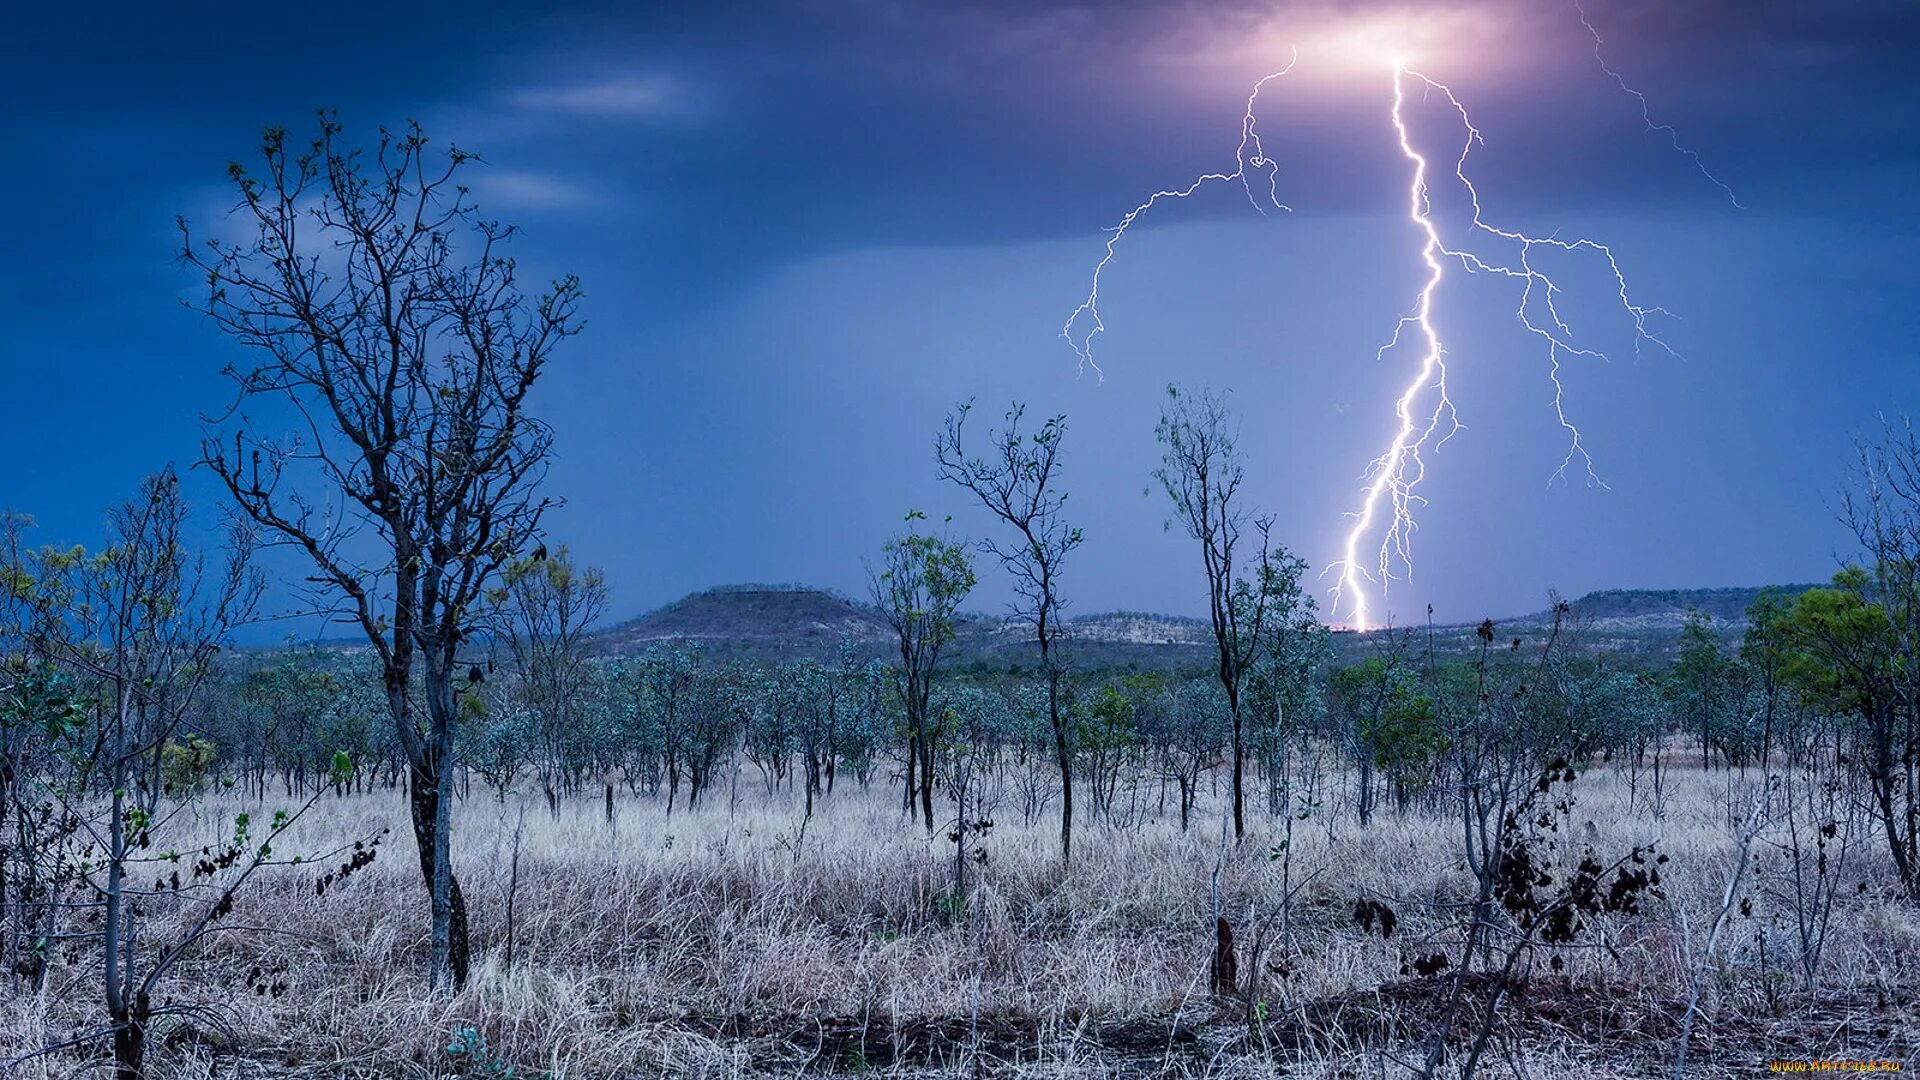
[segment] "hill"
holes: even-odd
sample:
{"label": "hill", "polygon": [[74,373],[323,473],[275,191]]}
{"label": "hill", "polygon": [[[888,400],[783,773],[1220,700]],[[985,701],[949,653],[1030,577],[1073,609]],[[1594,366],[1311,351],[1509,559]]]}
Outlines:
{"label": "hill", "polygon": [[[1744,630],[1747,610],[1763,591],[1763,587],[1728,587],[1705,589],[1628,590],[1616,589],[1591,592],[1573,603],[1577,613],[1594,623],[1623,628],[1681,626],[1690,612],[1701,612],[1721,626]],[[1808,584],[1766,586],[1787,600],[1817,586]]]}
{"label": "hill", "polygon": [[[713,655],[767,659],[830,656],[846,641],[869,655],[891,655],[892,631],[878,610],[832,591],[797,585],[727,585],[698,592],[639,617],[610,626],[591,635],[591,650],[602,656],[633,656],[669,639],[694,641]],[[1068,618],[1068,630],[1080,662],[1096,665],[1134,663],[1166,667],[1202,658],[1210,643],[1208,627],[1202,620],[1137,612],[1115,612]],[[1026,626],[1005,616],[963,612],[956,621],[956,638],[947,655],[954,663],[998,666],[1030,662],[1032,650]]]}
{"label": "hill", "polygon": [[[632,656],[669,639],[696,641],[714,655],[771,659],[831,656],[845,641],[871,656],[891,655],[891,631],[877,609],[832,591],[801,585],[728,585],[698,592],[649,613],[592,634],[592,650],[603,656]],[[1746,630],[1745,611],[1762,590],[1760,586],[1698,589],[1600,589],[1571,602],[1567,628],[1579,649],[1656,662],[1672,652],[1691,613],[1704,612],[1722,635],[1734,640]],[[1185,667],[1207,664],[1212,648],[1210,630],[1204,619],[1122,611],[1069,617],[1067,628],[1075,660],[1085,666]],[[1001,614],[965,613],[957,620],[956,639],[947,655],[953,665],[996,667],[1032,663],[1034,650],[1024,625]],[[1442,655],[1467,655],[1478,649],[1477,621],[1433,625],[1432,646]],[[1501,640],[1538,641],[1552,624],[1552,612],[1544,610],[1494,621]],[[1349,662],[1385,645],[1388,635],[1376,632],[1335,634],[1336,657]],[[1796,596],[1811,585],[1773,586],[1782,596]],[[1413,627],[1424,649],[1429,628]]]}
{"label": "hill", "polygon": [[844,639],[865,650],[887,646],[891,632],[877,611],[831,591],[795,585],[744,584],[718,587],[698,592],[649,613],[596,632],[591,638],[593,652],[611,656],[637,655],[656,643],[677,639],[697,642],[712,652],[767,657],[783,655],[824,656],[838,649]]}

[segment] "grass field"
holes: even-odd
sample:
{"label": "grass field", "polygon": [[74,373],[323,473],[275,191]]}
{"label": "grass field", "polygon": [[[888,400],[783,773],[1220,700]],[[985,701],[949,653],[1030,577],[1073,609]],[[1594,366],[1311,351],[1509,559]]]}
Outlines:
{"label": "grass field", "polygon": [[[1085,824],[1070,869],[1062,867],[1052,809],[1026,824],[1003,803],[963,905],[952,898],[953,846],[902,819],[897,789],[841,787],[803,823],[797,792],[770,794],[751,771],[692,812],[623,794],[610,825],[597,798],[548,810],[537,797],[497,799],[476,785],[458,810],[455,857],[477,933],[474,979],[454,998],[426,993],[426,906],[398,792],[325,799],[297,828],[295,848],[313,850],[392,828],[375,865],[319,897],[307,867],[263,875],[155,1004],[196,1007],[156,1029],[155,1076],[543,1074],[555,1077],[976,1074],[1034,1076],[1401,1076],[1415,1059],[1449,973],[1422,978],[1401,971],[1471,888],[1453,821],[1415,801],[1360,828],[1338,792],[1295,830],[1290,869],[1265,816],[1223,854],[1218,796],[1185,834],[1141,791],[1132,824]],[[1816,988],[1806,986],[1782,823],[1764,833],[1711,965],[1698,960],[1736,859],[1735,826],[1757,776],[1674,766],[1663,820],[1629,797],[1625,775],[1600,767],[1574,784],[1577,845],[1615,853],[1654,841],[1667,856],[1664,897],[1648,897],[1638,916],[1607,915],[1556,973],[1541,958],[1507,1006],[1485,1071],[1524,1076],[1667,1075],[1695,970],[1705,972],[1688,1073],[1752,1075],[1778,1060],[1895,1059],[1920,1067],[1920,917],[1897,899],[1883,844],[1860,823],[1851,837]],[[97,962],[64,956],[43,996],[0,990],[0,1061],[86,1031],[99,994]],[[1243,968],[1258,937],[1262,986],[1250,1003],[1208,993],[1216,873],[1221,912],[1235,925]],[[55,1052],[13,1067],[25,1078],[86,1075],[98,1045]],[[1387,939],[1354,924],[1354,903],[1370,896],[1396,909],[1400,927]],[[211,798],[196,809],[210,837],[243,805]],[[1287,873],[1303,886],[1284,917],[1274,909]]]}

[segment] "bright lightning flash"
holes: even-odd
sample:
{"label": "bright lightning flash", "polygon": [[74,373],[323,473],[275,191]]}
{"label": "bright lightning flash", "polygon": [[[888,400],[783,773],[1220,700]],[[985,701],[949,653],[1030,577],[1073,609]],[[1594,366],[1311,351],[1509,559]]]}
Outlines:
{"label": "bright lightning flash", "polygon": [[[1545,347],[1551,408],[1567,439],[1567,450],[1548,480],[1564,482],[1569,468],[1578,462],[1589,485],[1604,487],[1580,430],[1567,413],[1561,368],[1570,357],[1606,359],[1602,351],[1578,343],[1560,309],[1565,293],[1551,272],[1561,256],[1594,260],[1610,277],[1612,298],[1632,326],[1636,352],[1649,341],[1671,355],[1674,351],[1648,324],[1664,310],[1635,303],[1613,250],[1595,240],[1537,236],[1496,226],[1483,220],[1480,194],[1468,174],[1469,155],[1484,141],[1463,103],[1449,87],[1406,65],[1404,50],[1382,48],[1382,38],[1371,32],[1344,40],[1368,53],[1373,68],[1392,72],[1389,120],[1412,173],[1407,192],[1407,214],[1421,239],[1419,255],[1427,274],[1410,310],[1375,356],[1382,361],[1409,344],[1420,352],[1412,374],[1394,403],[1395,433],[1364,471],[1360,502],[1345,538],[1342,557],[1323,573],[1333,575],[1331,614],[1358,630],[1377,626],[1368,587],[1377,585],[1383,597],[1391,581],[1412,579],[1415,511],[1426,503],[1419,490],[1427,472],[1427,458],[1463,428],[1447,390],[1447,354],[1434,309],[1448,266],[1456,264],[1466,273],[1502,276],[1517,284],[1516,321]],[[1277,165],[1267,156],[1256,132],[1256,103],[1265,85],[1293,70],[1297,50],[1286,68],[1258,80],[1247,100],[1233,172],[1204,174],[1185,187],[1156,192],[1110,228],[1103,258],[1095,266],[1089,293],[1061,329],[1084,368],[1100,369],[1093,356],[1093,339],[1105,330],[1098,308],[1101,278],[1126,230],[1161,199],[1185,199],[1208,183],[1239,181],[1256,209],[1288,209],[1277,196]],[[1426,100],[1438,93],[1457,116],[1465,136],[1446,183],[1457,184],[1472,216],[1455,241],[1435,215],[1429,157],[1420,149],[1406,116],[1410,85]],[[1640,102],[1650,130],[1664,131],[1709,179],[1726,190],[1691,151],[1680,145],[1671,127],[1653,123],[1644,95],[1626,84],[1601,58],[1602,69]],[[1265,174],[1265,192],[1257,197],[1250,174]],[[1600,37],[1581,11],[1581,20],[1593,37],[1599,58]]]}
{"label": "bright lightning flash", "polygon": [[[1376,353],[1376,361],[1398,345],[1409,326],[1414,327],[1424,350],[1415,374],[1395,403],[1398,428],[1386,451],[1371,463],[1361,507],[1347,536],[1343,559],[1328,570],[1338,570],[1333,609],[1337,615],[1342,594],[1351,595],[1350,618],[1358,629],[1369,626],[1359,547],[1373,530],[1384,502],[1391,516],[1379,553],[1380,581],[1388,580],[1393,555],[1411,567],[1410,546],[1416,490],[1426,471],[1422,451],[1431,441],[1435,450],[1461,428],[1447,391],[1444,348],[1432,318],[1433,298],[1442,281],[1448,252],[1432,219],[1427,179],[1428,160],[1414,148],[1401,111],[1404,101],[1403,70],[1395,62],[1391,118],[1402,152],[1414,165],[1409,191],[1409,216],[1425,238],[1420,254],[1428,273],[1411,312],[1400,320],[1390,340]],[[1423,421],[1416,416],[1422,398],[1433,402]]]}
{"label": "bright lightning flash", "polygon": [[[1516,280],[1520,287],[1515,319],[1545,345],[1551,407],[1568,440],[1567,451],[1549,479],[1562,481],[1577,459],[1590,486],[1604,487],[1578,427],[1567,414],[1561,371],[1566,356],[1606,359],[1602,351],[1574,344],[1572,332],[1558,308],[1564,290],[1536,259],[1552,252],[1593,257],[1602,262],[1614,285],[1616,302],[1632,323],[1637,348],[1649,341],[1671,354],[1673,350],[1648,324],[1662,309],[1639,305],[1631,299],[1626,279],[1610,247],[1592,240],[1534,236],[1493,226],[1483,219],[1479,193],[1466,171],[1471,150],[1484,141],[1465,107],[1449,87],[1417,71],[1395,65],[1390,116],[1402,153],[1414,166],[1409,189],[1409,216],[1425,240],[1420,253],[1429,273],[1413,307],[1377,355],[1381,358],[1399,346],[1411,326],[1424,350],[1414,375],[1396,402],[1397,430],[1387,449],[1368,466],[1360,508],[1353,513],[1341,560],[1327,571],[1336,574],[1332,608],[1337,615],[1344,599],[1350,624],[1360,629],[1373,626],[1365,584],[1411,579],[1414,510],[1425,503],[1417,490],[1426,473],[1425,451],[1436,450],[1462,428],[1447,392],[1445,350],[1433,319],[1433,302],[1448,263],[1457,261],[1468,273],[1488,273]],[[1427,159],[1415,146],[1404,116],[1407,82],[1416,81],[1425,93],[1440,93],[1458,115],[1465,134],[1451,177],[1464,190],[1473,211],[1467,234],[1505,249],[1505,256],[1447,245],[1433,217]],[[1377,528],[1381,537],[1371,570],[1363,559],[1362,548]]]}

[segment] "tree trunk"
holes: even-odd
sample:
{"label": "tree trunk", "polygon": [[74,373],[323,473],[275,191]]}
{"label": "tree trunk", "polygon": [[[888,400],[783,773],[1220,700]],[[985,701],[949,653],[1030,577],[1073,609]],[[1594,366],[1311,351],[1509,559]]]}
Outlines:
{"label": "tree trunk", "polygon": [[150,998],[145,990],[137,992],[123,1015],[114,1015],[116,1025],[113,1038],[115,1074],[116,1080],[145,1080],[143,1067],[146,1031],[150,1013]]}
{"label": "tree trunk", "polygon": [[1371,824],[1373,796],[1373,769],[1370,755],[1362,760],[1359,773],[1358,810],[1360,825],[1364,828]]}
{"label": "tree trunk", "polygon": [[1043,632],[1041,640],[1043,662],[1049,667],[1048,705],[1058,767],[1060,771],[1062,787],[1061,846],[1063,862],[1070,862],[1073,815],[1072,759],[1066,723],[1059,706],[1059,687],[1061,676],[1047,656],[1047,643]]}
{"label": "tree trunk", "polygon": [[914,812],[914,796],[918,788],[917,775],[919,756],[919,745],[921,737],[918,722],[910,718],[907,751],[907,764],[904,781],[902,807],[904,812],[911,820]]}
{"label": "tree trunk", "polygon": [[931,740],[930,736],[921,738],[920,798],[922,812],[927,830],[931,833],[934,828],[934,815],[932,795],[934,778]]}
{"label": "tree trunk", "polygon": [[1233,759],[1232,794],[1234,831],[1236,841],[1244,838],[1244,752],[1243,721],[1237,696],[1230,701],[1232,718],[1232,755]]}
{"label": "tree trunk", "polygon": [[[442,850],[437,839],[447,832],[440,812],[441,802],[431,766],[424,764],[409,769],[409,806],[423,880],[432,895],[436,890],[436,850]],[[445,970],[450,973],[452,987],[457,991],[466,985],[470,967],[470,946],[467,910],[458,881],[452,874],[450,865],[442,861],[446,871],[445,903],[436,902],[434,912],[436,953],[445,939]],[[435,955],[436,977],[442,959]]]}
{"label": "tree trunk", "polygon": [[913,797],[917,790],[925,828],[931,833],[935,827],[932,798],[933,778],[933,732],[928,722],[931,672],[926,672],[916,684],[909,685],[909,724],[913,737],[909,750],[909,780],[908,807],[911,814]]}

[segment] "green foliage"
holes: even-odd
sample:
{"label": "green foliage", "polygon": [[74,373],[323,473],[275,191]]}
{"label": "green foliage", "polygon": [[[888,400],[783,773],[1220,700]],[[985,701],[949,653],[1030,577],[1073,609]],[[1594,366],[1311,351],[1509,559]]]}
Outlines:
{"label": "green foliage", "polygon": [[1783,648],[1782,676],[1816,706],[1845,714],[1871,713],[1886,706],[1893,681],[1903,665],[1913,661],[1899,656],[1894,625],[1885,607],[1870,597],[1871,579],[1866,570],[1852,565],[1835,574],[1832,587],[1805,591],[1775,623]]}
{"label": "green foliage", "polygon": [[[497,1080],[514,1080],[521,1075],[512,1064],[497,1056],[489,1047],[484,1036],[474,1027],[462,1026],[454,1029],[444,1050],[450,1064],[462,1075]],[[525,1074],[529,1077],[545,1078],[551,1074],[543,1072]]]}
{"label": "green foliage", "polygon": [[1748,625],[1740,651],[1741,658],[1758,670],[1776,671],[1787,661],[1792,649],[1788,624],[1798,600],[1791,602],[1775,589],[1763,588],[1746,610]]}
{"label": "green foliage", "polygon": [[926,515],[916,510],[907,513],[908,532],[886,542],[883,549],[886,564],[877,576],[876,591],[883,607],[894,617],[914,622],[922,628],[925,645],[936,648],[952,640],[954,635],[953,614],[978,581],[966,544],[917,530]]}
{"label": "green foliage", "polygon": [[213,742],[199,735],[191,735],[183,741],[169,740],[161,749],[161,764],[163,780],[169,789],[176,794],[198,791],[204,786],[218,757],[217,749]]}
{"label": "green foliage", "polygon": [[1091,751],[1122,749],[1133,745],[1139,740],[1135,722],[1136,695],[1128,692],[1145,681],[1141,676],[1132,675],[1120,685],[1110,683],[1100,686],[1078,712],[1079,723],[1076,728],[1076,743],[1084,749]]}
{"label": "green foliage", "polygon": [[70,677],[49,667],[28,670],[22,665],[14,665],[15,670],[4,676],[9,682],[0,695],[0,727],[26,726],[43,732],[49,740],[71,739],[84,729],[93,703],[79,694]]}
{"label": "green foliage", "polygon": [[488,706],[478,687],[467,687],[458,694],[457,703],[459,719],[463,722],[475,722],[484,720],[489,714]]}
{"label": "green foliage", "polygon": [[1332,678],[1332,692],[1345,703],[1357,744],[1373,765],[1397,783],[1410,786],[1428,773],[1450,744],[1446,732],[1439,723],[1435,700],[1419,686],[1418,681],[1403,667],[1374,658],[1338,671]]}
{"label": "green foliage", "polygon": [[1727,651],[1711,617],[1701,611],[1690,612],[1679,643],[1678,655],[1665,674],[1668,695],[1674,707],[1678,726],[1698,733],[1703,744],[1719,749],[1731,763],[1744,763],[1757,747],[1759,733],[1753,726],[1747,705],[1751,671],[1741,659]]}

